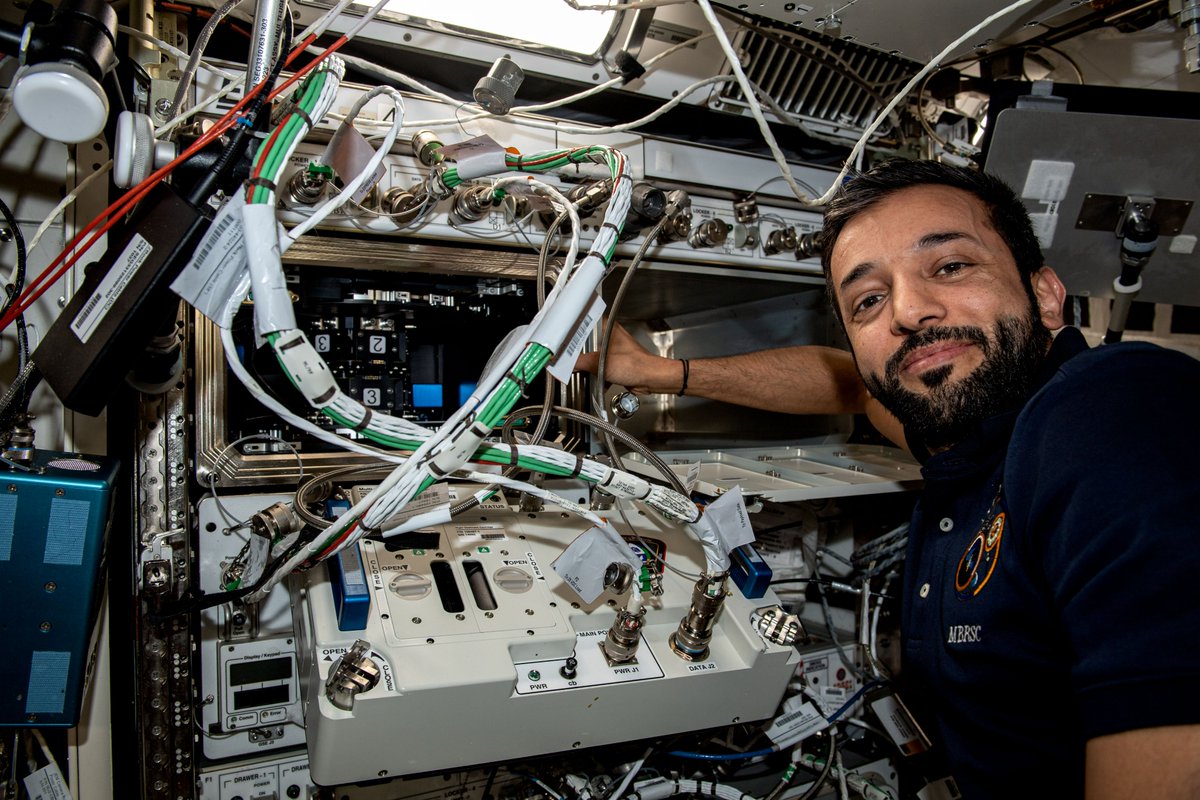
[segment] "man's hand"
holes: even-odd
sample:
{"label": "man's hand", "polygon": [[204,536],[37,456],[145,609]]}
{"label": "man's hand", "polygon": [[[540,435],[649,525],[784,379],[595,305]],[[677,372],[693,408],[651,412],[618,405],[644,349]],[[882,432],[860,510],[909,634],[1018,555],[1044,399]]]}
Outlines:
{"label": "man's hand", "polygon": [[[682,385],[682,365],[679,360],[666,358],[650,354],[621,324],[615,324],[613,328],[605,361],[605,383],[623,386],[636,394],[665,393],[677,393]],[[596,374],[599,367],[599,352],[581,353],[574,370]]]}

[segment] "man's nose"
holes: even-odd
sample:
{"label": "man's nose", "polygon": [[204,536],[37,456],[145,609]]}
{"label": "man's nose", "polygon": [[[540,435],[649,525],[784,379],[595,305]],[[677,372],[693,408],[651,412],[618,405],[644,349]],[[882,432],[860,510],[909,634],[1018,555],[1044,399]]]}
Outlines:
{"label": "man's nose", "polygon": [[918,280],[897,281],[892,288],[892,320],[891,327],[893,333],[901,335],[914,333],[932,325],[940,323],[945,317],[945,308],[933,288]]}

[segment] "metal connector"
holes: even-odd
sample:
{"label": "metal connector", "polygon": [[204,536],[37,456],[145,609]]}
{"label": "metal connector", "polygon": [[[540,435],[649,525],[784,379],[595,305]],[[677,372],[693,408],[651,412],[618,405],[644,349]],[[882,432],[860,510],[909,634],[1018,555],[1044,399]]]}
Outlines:
{"label": "metal connector", "polygon": [[367,655],[371,645],[366,641],[360,639],[333,665],[325,684],[326,697],[335,707],[352,712],[355,698],[358,694],[368,691],[378,684],[381,674],[379,666]]}
{"label": "metal connector", "polygon": [[728,573],[723,572],[712,575],[702,574],[694,585],[691,604],[686,616],[682,619],[677,630],[669,639],[670,648],[680,657],[689,661],[703,661],[708,657],[709,649],[716,617],[722,607],[726,596],[725,583]]}
{"label": "metal connector", "polygon": [[604,640],[600,645],[609,666],[634,662],[640,639],[640,631],[644,623],[644,607],[636,613],[623,609],[619,610]]}

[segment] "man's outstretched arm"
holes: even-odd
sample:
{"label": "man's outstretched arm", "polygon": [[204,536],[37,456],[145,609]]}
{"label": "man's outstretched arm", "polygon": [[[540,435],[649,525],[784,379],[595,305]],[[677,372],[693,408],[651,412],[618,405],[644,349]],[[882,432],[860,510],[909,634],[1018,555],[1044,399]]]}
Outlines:
{"label": "man's outstretched arm", "polygon": [[[797,414],[866,414],[879,431],[901,447],[905,447],[902,426],[870,396],[860,378],[850,353],[832,347],[806,345],[757,351],[732,356],[690,359],[686,394],[765,410]],[[637,394],[661,393],[678,394],[684,382],[682,361],[657,356],[647,351],[621,325],[614,328],[605,365],[605,382],[624,386]],[[595,373],[598,368],[598,353],[587,353],[580,356],[576,369]]]}

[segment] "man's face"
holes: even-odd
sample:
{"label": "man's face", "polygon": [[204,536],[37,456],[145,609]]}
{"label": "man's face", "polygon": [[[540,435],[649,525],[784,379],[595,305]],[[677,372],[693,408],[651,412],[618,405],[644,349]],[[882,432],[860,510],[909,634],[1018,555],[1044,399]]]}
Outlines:
{"label": "man's face", "polygon": [[[948,446],[983,419],[1020,402],[1029,394],[1050,338],[1037,303],[1030,299],[1008,247],[991,225],[984,204],[968,192],[946,186],[916,186],[894,193],[851,221],[838,238],[829,263],[834,293],[861,376],[871,394],[933,449]],[[1035,295],[1055,307],[1045,318],[1056,322],[1060,306],[1038,278],[1034,282]]]}

